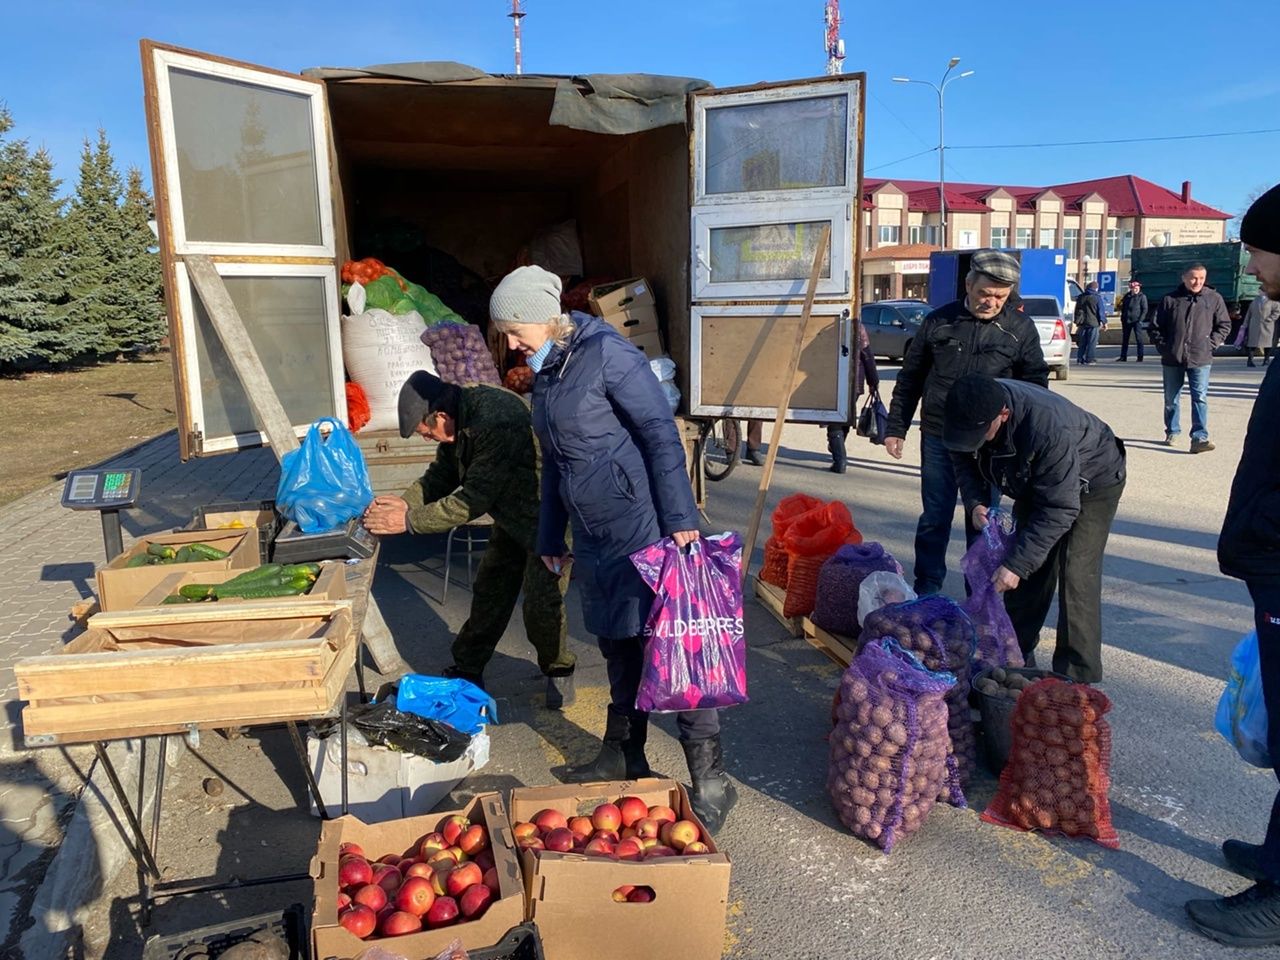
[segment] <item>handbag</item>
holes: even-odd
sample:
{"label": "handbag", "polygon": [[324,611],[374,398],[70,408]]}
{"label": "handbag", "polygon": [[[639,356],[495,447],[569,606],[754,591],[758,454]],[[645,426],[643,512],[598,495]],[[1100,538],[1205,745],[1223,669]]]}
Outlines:
{"label": "handbag", "polygon": [[878,390],[873,390],[868,396],[858,417],[855,429],[858,435],[869,439],[873,445],[883,445],[886,439],[888,424],[888,412],[879,395]]}

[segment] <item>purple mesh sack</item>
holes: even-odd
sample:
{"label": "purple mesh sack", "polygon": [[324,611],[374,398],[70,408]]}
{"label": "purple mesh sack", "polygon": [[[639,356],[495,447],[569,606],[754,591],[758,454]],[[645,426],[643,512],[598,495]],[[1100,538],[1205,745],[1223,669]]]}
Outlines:
{"label": "purple mesh sack", "polygon": [[831,734],[827,788],[838,817],[856,836],[872,841],[888,853],[898,841],[919,829],[945,786],[949,783],[962,806],[963,797],[955,777],[954,760],[948,757],[947,710],[943,695],[955,682],[950,674],[927,671],[915,657],[887,638],[866,645],[843,675],[836,725]]}
{"label": "purple mesh sack", "polygon": [[1022,667],[1024,661],[1012,623],[1006,611],[1003,598],[992,582],[992,576],[1001,565],[1014,541],[1015,524],[1011,515],[1004,511],[994,510],[988,514],[988,525],[962,558],[962,568],[970,595],[961,606],[972,621],[977,632],[977,658],[983,665]]}
{"label": "purple mesh sack", "polygon": [[819,576],[815,606],[811,616],[812,622],[826,631],[857,638],[860,630],[858,619],[859,591],[863,580],[872,573],[879,571],[902,573],[902,566],[877,542],[865,542],[861,544],[843,546],[823,564]]}
{"label": "purple mesh sack", "polygon": [[[942,595],[931,595],[911,601],[886,605],[868,614],[863,625],[864,635],[871,637],[889,637],[920,660],[926,670],[952,674],[956,681],[946,694],[951,751],[961,785],[967,787],[977,764],[976,737],[969,704],[972,674],[972,663],[977,641],[974,627],[970,619],[955,601]],[[939,798],[951,803],[949,794]]]}
{"label": "purple mesh sack", "polygon": [[502,382],[483,335],[476,325],[445,322],[429,326],[421,333],[420,339],[430,350],[439,378],[447,383],[461,385],[478,383],[501,386]]}

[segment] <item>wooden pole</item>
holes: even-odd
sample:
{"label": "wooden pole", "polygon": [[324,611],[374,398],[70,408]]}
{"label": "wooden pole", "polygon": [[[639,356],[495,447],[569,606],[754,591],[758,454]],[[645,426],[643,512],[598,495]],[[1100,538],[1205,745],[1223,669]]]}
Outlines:
{"label": "wooden pole", "polygon": [[808,324],[810,319],[823,259],[826,254],[831,234],[831,227],[829,223],[823,228],[816,251],[808,283],[804,305],[794,343],[789,365],[783,379],[783,388],[778,405],[765,462],[750,523],[742,561],[742,583],[745,591],[750,565],[777,454],[787,410],[790,405]]}
{"label": "wooden pole", "polygon": [[[287,452],[300,446],[291,422],[283,407],[213,260],[208,255],[186,255],[184,261],[191,281],[232,364],[257,418],[278,460]],[[407,672],[408,668],[396,649],[390,632],[374,599],[370,594],[362,629],[363,642],[370,652],[380,673],[393,674]]]}

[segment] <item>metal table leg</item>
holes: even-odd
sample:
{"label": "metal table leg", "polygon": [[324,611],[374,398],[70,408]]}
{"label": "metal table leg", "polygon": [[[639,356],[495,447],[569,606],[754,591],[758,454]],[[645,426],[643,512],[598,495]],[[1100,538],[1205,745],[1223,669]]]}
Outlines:
{"label": "metal table leg", "polygon": [[[311,768],[307,750],[299,733],[296,722],[289,720],[286,724],[294,747],[300,761],[311,794],[314,799],[322,819],[330,819],[329,815],[313,772]],[[345,756],[344,758],[344,774],[345,772]]]}
{"label": "metal table leg", "polygon": [[[138,818],[109,756],[104,741],[95,741],[94,746],[96,755],[106,773],[121,809],[133,834],[135,845],[133,855],[140,869],[149,874],[158,881],[160,876],[152,851],[145,838]],[[157,816],[158,817],[159,794],[157,795]]]}
{"label": "metal table leg", "polygon": [[[150,846],[153,857],[158,856],[158,847],[163,795],[167,763],[167,751],[168,735],[162,735],[159,739],[159,756],[157,761],[155,795],[150,836]],[[149,926],[155,899],[155,888],[149,876],[140,870],[140,886],[141,904],[140,914],[141,926]],[[140,776],[139,786],[141,791],[145,783],[145,776]],[[145,774],[145,752],[142,768]]]}
{"label": "metal table leg", "polygon": [[341,786],[341,811],[344,816],[348,814],[348,726],[347,697],[344,691],[341,697],[340,712],[341,766],[340,776]]}

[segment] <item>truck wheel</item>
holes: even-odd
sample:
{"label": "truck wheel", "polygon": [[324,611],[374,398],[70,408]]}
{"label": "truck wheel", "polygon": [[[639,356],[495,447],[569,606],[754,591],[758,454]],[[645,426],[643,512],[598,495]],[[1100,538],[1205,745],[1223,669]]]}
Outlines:
{"label": "truck wheel", "polygon": [[1063,365],[1056,367],[1054,372],[1055,380],[1062,381],[1068,380],[1069,368],[1067,364],[1063,364]]}

